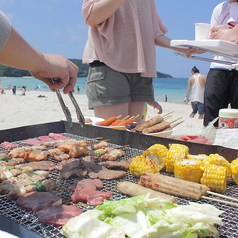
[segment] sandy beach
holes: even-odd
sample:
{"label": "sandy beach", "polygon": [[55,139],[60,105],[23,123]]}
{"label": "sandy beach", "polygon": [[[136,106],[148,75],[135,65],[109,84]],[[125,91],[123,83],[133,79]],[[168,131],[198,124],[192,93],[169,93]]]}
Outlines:
{"label": "sandy beach", "polygon": [[[26,95],[22,96],[20,92],[13,96],[11,91],[7,89],[6,94],[0,94],[1,109],[0,124],[0,130],[24,126],[58,121],[63,119],[65,117],[57,98],[56,93],[52,92],[26,91]],[[181,117],[183,117],[184,122],[177,126],[175,128],[173,135],[192,135],[203,129],[203,120],[199,119],[195,115],[195,118],[189,118],[191,111],[191,105],[183,104],[178,104],[166,102],[159,102],[163,108],[163,113],[162,115],[172,111],[172,117],[168,121]],[[93,117],[94,115],[92,110],[88,110],[87,103],[87,96],[74,93],[76,99],[85,117]],[[69,97],[62,93],[63,98],[71,113],[72,117],[76,117],[75,109]],[[148,119],[157,115],[157,110],[153,109],[152,107],[148,106],[147,120]],[[39,97],[40,95],[45,97]]]}

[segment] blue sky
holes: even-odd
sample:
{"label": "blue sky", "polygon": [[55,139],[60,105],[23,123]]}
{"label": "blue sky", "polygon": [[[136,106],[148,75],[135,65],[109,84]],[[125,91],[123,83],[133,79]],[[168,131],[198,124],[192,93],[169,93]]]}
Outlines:
{"label": "blue sky", "polygon": [[[45,53],[63,54],[68,58],[82,59],[82,55],[87,36],[88,27],[84,22],[82,18],[81,9],[83,0],[0,0],[0,10],[4,12],[10,19],[12,24],[30,44],[39,50]],[[166,36],[172,39],[183,39],[194,40],[194,24],[197,22],[209,22],[213,8],[222,1],[216,0],[174,0],[168,1],[156,0],[156,4],[157,10],[169,31]],[[169,74],[175,77],[190,77],[190,71],[193,66],[197,66],[201,73],[206,74],[209,69],[209,62],[198,61],[176,56],[172,50],[157,47],[157,71]],[[209,54],[205,54],[201,57],[213,57]]]}

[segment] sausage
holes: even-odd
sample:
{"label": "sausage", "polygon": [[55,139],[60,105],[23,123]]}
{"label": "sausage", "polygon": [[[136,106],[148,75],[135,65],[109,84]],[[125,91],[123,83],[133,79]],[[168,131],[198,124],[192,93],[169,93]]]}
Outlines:
{"label": "sausage", "polygon": [[103,121],[98,123],[99,126],[108,126],[117,120],[117,117],[113,116],[114,117],[107,118],[107,119]]}
{"label": "sausage", "polygon": [[163,121],[164,120],[163,117],[162,117],[158,115],[146,121],[141,123],[133,129],[135,129],[137,131],[141,131],[146,128],[150,127]]}
{"label": "sausage", "polygon": [[168,128],[170,127],[170,123],[166,121],[164,121],[162,122],[157,124],[151,127],[143,129],[142,132],[142,134],[154,133],[163,131]]}
{"label": "sausage", "polygon": [[177,203],[177,199],[175,197],[167,195],[151,189],[149,188],[144,187],[135,183],[134,183],[126,181],[118,183],[117,188],[121,193],[126,194],[132,196],[138,196],[143,194],[150,193],[150,197],[153,198],[160,198],[165,200],[169,200],[172,203]]}
{"label": "sausage", "polygon": [[146,172],[141,175],[140,179],[139,184],[146,187],[151,188],[157,191],[163,192],[168,194],[172,194],[177,196],[186,197],[192,198],[198,200],[209,191],[210,191],[209,187],[206,186],[201,184],[188,181],[180,179],[173,177],[162,175],[158,173],[153,174],[151,173]]}

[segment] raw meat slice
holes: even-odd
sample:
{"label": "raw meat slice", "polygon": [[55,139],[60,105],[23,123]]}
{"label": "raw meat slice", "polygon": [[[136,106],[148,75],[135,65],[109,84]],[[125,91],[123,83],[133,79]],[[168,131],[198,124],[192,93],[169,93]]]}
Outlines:
{"label": "raw meat slice", "polygon": [[11,143],[6,141],[5,141],[1,143],[2,148],[4,148],[6,150],[13,150],[11,149],[16,148],[20,147],[16,144]]}
{"label": "raw meat slice", "polygon": [[37,215],[41,223],[47,224],[63,225],[71,218],[79,215],[83,212],[82,211],[79,207],[74,206],[62,205],[57,205],[53,206],[50,206],[46,207],[39,211]]}
{"label": "raw meat slice", "polygon": [[53,204],[57,203],[57,205],[60,205],[62,203],[62,199],[56,195],[48,192],[30,192],[32,193],[27,193],[19,197],[16,201],[17,204],[23,209],[33,211],[38,211],[44,208],[45,207],[50,206]]}
{"label": "raw meat slice", "polygon": [[71,200],[74,202],[83,202],[88,204],[86,205],[94,206],[102,204],[104,200],[106,200],[110,199],[111,195],[112,194],[108,192],[96,191],[92,189],[88,189],[78,190],[76,189],[74,193],[71,197]]}

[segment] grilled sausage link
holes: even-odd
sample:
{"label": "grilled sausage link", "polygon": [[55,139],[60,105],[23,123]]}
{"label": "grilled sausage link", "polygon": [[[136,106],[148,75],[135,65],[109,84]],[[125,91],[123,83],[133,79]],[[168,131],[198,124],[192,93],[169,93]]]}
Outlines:
{"label": "grilled sausage link", "polygon": [[168,128],[170,127],[170,123],[166,121],[164,121],[162,122],[157,124],[151,127],[143,129],[142,132],[142,134],[154,133],[163,131]]}
{"label": "grilled sausage link", "polygon": [[144,129],[150,127],[163,121],[164,120],[163,117],[162,117],[158,115],[146,121],[141,123],[134,128],[135,130],[140,132]]}
{"label": "grilled sausage link", "polygon": [[170,201],[172,203],[177,203],[177,199],[175,197],[161,193],[157,191],[142,186],[132,182],[125,181],[123,182],[118,183],[117,188],[121,193],[126,194],[132,196],[138,196],[143,194],[150,193],[150,197],[153,198],[159,198]]}
{"label": "grilled sausage link", "polygon": [[192,198],[198,200],[210,190],[207,186],[201,184],[188,181],[168,176],[162,175],[158,173],[154,174],[146,172],[142,174],[140,178],[139,185],[154,189],[154,190],[183,197],[187,197]]}

